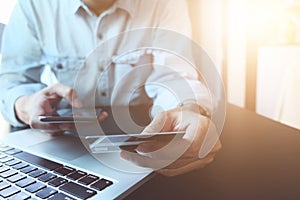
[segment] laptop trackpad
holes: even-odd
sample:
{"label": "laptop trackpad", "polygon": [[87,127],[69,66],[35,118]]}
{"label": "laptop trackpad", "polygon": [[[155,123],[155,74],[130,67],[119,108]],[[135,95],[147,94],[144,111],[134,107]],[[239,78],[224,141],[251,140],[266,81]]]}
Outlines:
{"label": "laptop trackpad", "polygon": [[29,147],[32,150],[38,152],[42,152],[58,158],[59,159],[61,159],[69,161],[73,160],[89,152],[87,152],[87,151],[81,142],[79,138],[72,136],[59,136],[55,138],[47,141],[36,144]]}

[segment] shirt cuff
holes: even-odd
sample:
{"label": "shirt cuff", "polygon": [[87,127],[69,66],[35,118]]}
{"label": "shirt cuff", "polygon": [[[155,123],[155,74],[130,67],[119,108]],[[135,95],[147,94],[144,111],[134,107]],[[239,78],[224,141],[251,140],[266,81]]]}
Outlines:
{"label": "shirt cuff", "polygon": [[12,126],[17,127],[26,127],[27,125],[19,121],[16,115],[15,110],[15,103],[18,98],[25,95],[29,95],[34,93],[44,88],[45,86],[41,84],[27,84],[29,85],[24,85],[16,87],[11,89],[7,92],[3,102],[3,107],[2,112],[4,119],[8,121]]}
{"label": "shirt cuff", "polygon": [[188,102],[192,102],[197,104],[203,108],[208,113],[212,113],[214,109],[213,106],[211,94],[205,85],[200,82],[201,81],[195,80],[190,80],[189,83],[191,89],[192,87],[192,91],[185,91],[187,92],[182,91],[181,90],[180,95],[176,95],[168,90],[160,90],[160,92],[159,92],[154,100],[153,106],[151,112],[152,117],[154,117],[158,114],[164,111],[170,110]]}

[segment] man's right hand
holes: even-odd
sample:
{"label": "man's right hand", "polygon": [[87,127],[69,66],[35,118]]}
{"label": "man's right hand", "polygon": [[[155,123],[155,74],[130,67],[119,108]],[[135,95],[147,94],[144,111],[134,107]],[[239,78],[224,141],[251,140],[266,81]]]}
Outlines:
{"label": "man's right hand", "polygon": [[[72,88],[68,86],[64,85],[60,83],[58,83],[52,86],[47,87],[40,91],[34,94],[26,96],[23,96],[17,99],[15,103],[15,111],[17,116],[19,120],[30,126],[31,128],[45,130],[49,132],[55,132],[65,130],[74,130],[74,124],[59,124],[41,123],[39,120],[39,116],[46,115],[52,115],[56,113],[56,108],[60,101],[64,98],[73,108],[78,108],[82,107],[82,102],[78,97],[76,91]],[[105,117],[106,113],[102,113],[99,120],[103,120],[106,116]]]}

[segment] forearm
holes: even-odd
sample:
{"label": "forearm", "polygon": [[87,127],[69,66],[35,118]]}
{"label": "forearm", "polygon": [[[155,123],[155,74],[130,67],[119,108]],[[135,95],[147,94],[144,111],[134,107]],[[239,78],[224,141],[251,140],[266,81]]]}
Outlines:
{"label": "forearm", "polygon": [[[170,110],[176,107],[184,105],[193,104],[197,105],[202,108],[201,111],[204,115],[210,115],[214,110],[210,93],[206,86],[199,81],[193,80],[188,81],[186,80],[174,80],[167,83],[162,87],[157,88],[152,111],[152,116],[156,116],[159,112]],[[188,82],[193,82],[192,84],[188,84]]]}
{"label": "forearm", "polygon": [[[15,111],[16,108],[15,105],[18,99],[19,99],[23,96],[30,95],[40,90],[45,87],[43,84],[35,83],[18,83],[14,81],[10,81],[2,74],[0,77],[1,81],[0,86],[0,93],[2,94],[0,98],[0,106],[1,112],[4,118],[12,125],[16,127],[22,127],[27,126],[25,125],[23,117],[21,119]],[[21,107],[21,105],[18,105],[18,107]],[[17,108],[18,111],[20,109],[18,108]]]}

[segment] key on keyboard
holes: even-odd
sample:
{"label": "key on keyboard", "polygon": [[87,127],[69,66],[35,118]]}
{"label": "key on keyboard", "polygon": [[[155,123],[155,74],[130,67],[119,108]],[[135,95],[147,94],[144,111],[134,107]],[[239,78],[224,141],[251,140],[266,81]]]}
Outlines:
{"label": "key on keyboard", "polygon": [[13,168],[18,170],[26,167],[28,166],[30,166],[26,163],[21,162],[21,163],[14,165]]}
{"label": "key on keyboard", "polygon": [[10,187],[10,184],[9,183],[5,181],[1,181],[0,184],[0,190],[2,190],[8,187]]}
{"label": "key on keyboard", "polygon": [[62,193],[58,193],[56,194],[52,197],[47,200],[74,200],[76,199],[72,198],[71,197],[66,195]]}
{"label": "key on keyboard", "polygon": [[79,180],[77,179],[81,178],[87,174],[87,173],[81,171],[78,171],[74,172],[68,175],[67,178],[69,178],[73,180]]}
{"label": "key on keyboard", "polygon": [[42,158],[29,153],[23,152],[16,154],[15,156],[20,159],[43,168],[50,170],[50,171],[59,168],[63,166],[63,165],[49,160],[47,159]]}
{"label": "key on keyboard", "polygon": [[21,172],[26,173],[26,174],[31,172],[37,169],[37,168],[31,165],[28,166],[20,170]]}
{"label": "key on keyboard", "polygon": [[24,192],[20,192],[8,198],[8,200],[26,200],[30,198],[30,195]]}
{"label": "key on keyboard", "polygon": [[88,185],[95,181],[99,179],[100,178],[93,175],[88,175],[78,180],[78,182],[84,184],[84,185]]}
{"label": "key on keyboard", "polygon": [[12,196],[12,195],[17,193],[21,191],[17,188],[13,186],[12,186],[10,187],[9,187],[5,189],[0,191],[0,196],[4,197],[2,198],[8,198],[6,197]]}
{"label": "key on keyboard", "polygon": [[100,191],[101,191],[106,188],[113,184],[113,182],[105,179],[100,179],[100,180],[92,184],[91,187]]}
{"label": "key on keyboard", "polygon": [[38,180],[42,181],[43,182],[47,182],[57,177],[57,176],[51,173],[46,173],[48,174],[45,174],[39,177]]}
{"label": "key on keyboard", "polygon": [[91,197],[95,195],[96,193],[96,192],[92,190],[82,186],[73,182],[70,182],[60,187],[61,190],[71,194],[80,199],[86,199]]}
{"label": "key on keyboard", "polygon": [[66,166],[59,168],[55,170],[54,171],[54,172],[63,176],[70,174],[70,173],[76,171],[74,169]]}
{"label": "key on keyboard", "polygon": [[26,176],[20,173],[18,174],[17,174],[8,178],[7,180],[10,182],[14,183],[25,178],[26,178]]}
{"label": "key on keyboard", "polygon": [[41,183],[37,182],[33,184],[26,187],[25,190],[29,192],[34,193],[46,187],[47,186]]}
{"label": "key on keyboard", "polygon": [[58,190],[53,189],[49,187],[48,187],[44,189],[39,191],[39,192],[36,193],[36,196],[41,198],[44,199],[49,197],[58,192],[56,191]]}
{"label": "key on keyboard", "polygon": [[17,174],[17,171],[13,169],[10,169],[4,172],[0,173],[0,176],[3,178],[7,178],[16,174]]}
{"label": "key on keyboard", "polygon": [[17,164],[21,163],[21,161],[14,159],[4,164],[8,165],[6,166],[13,166]]}
{"label": "key on keyboard", "polygon": [[36,182],[34,179],[30,178],[26,178],[22,180],[21,180],[16,183],[16,185],[22,188],[23,188],[32,184]]}
{"label": "key on keyboard", "polygon": [[38,169],[37,170],[30,172],[28,175],[34,178],[36,178],[46,173],[44,170]]}
{"label": "key on keyboard", "polygon": [[56,178],[49,182],[48,184],[52,186],[57,187],[68,182],[66,179],[59,177],[57,178]]}

